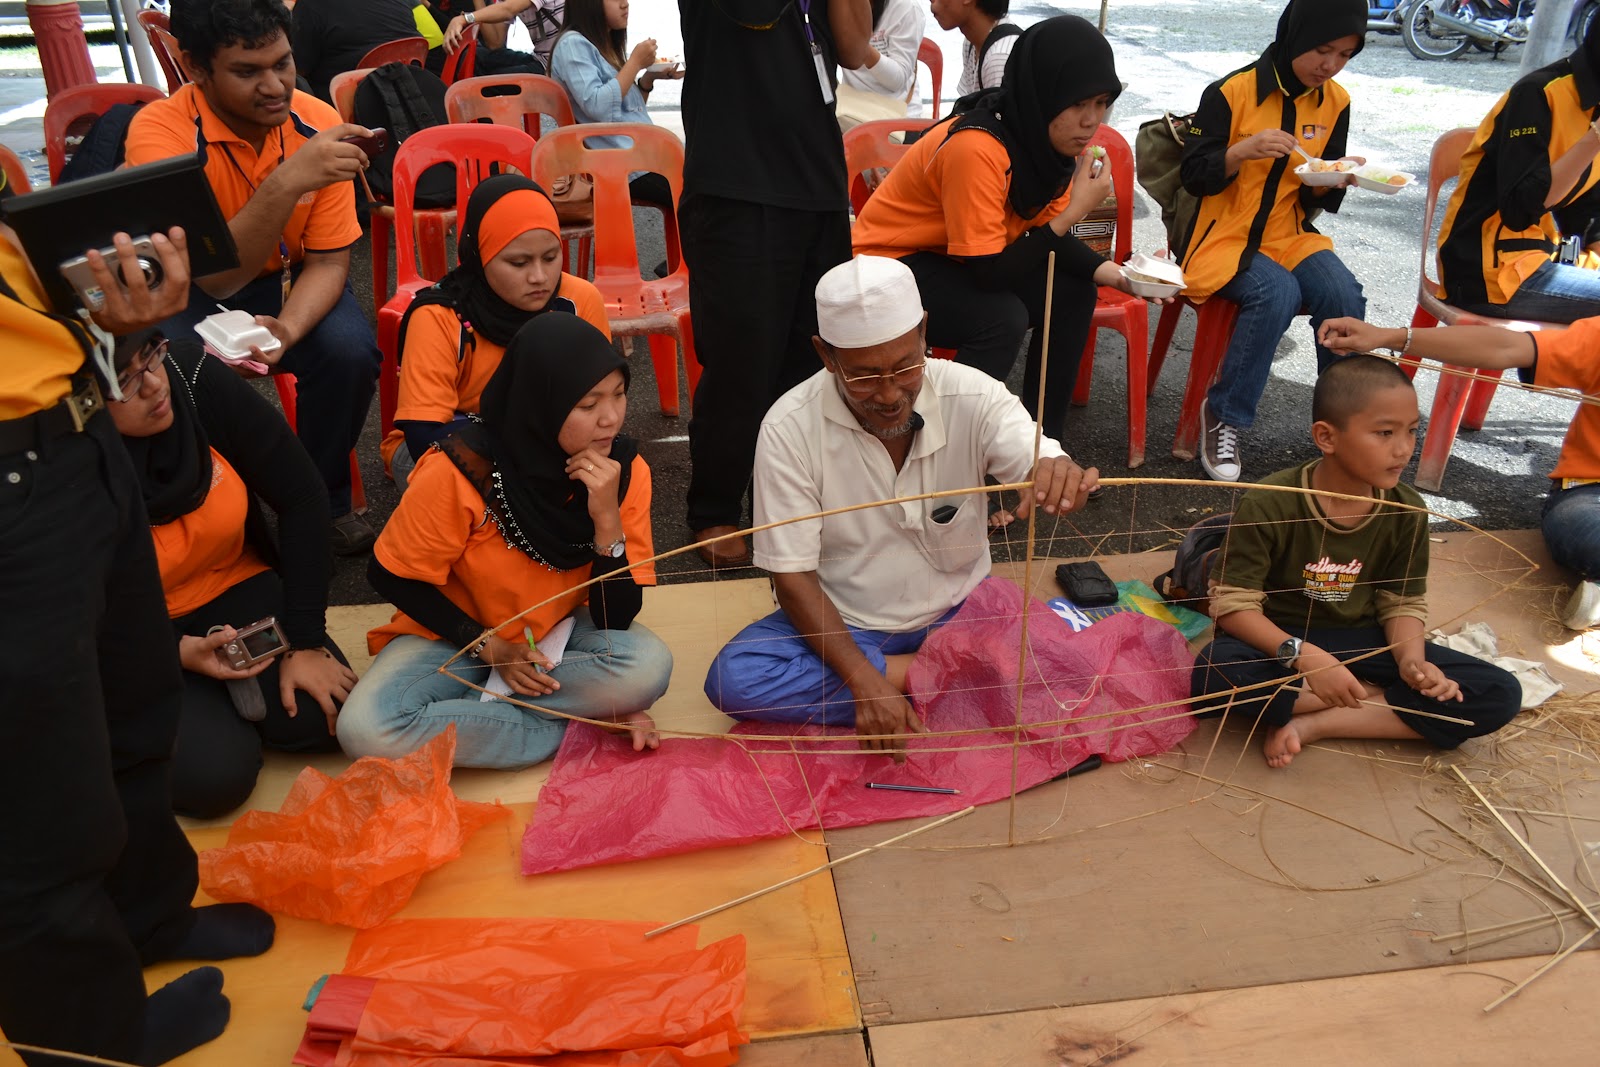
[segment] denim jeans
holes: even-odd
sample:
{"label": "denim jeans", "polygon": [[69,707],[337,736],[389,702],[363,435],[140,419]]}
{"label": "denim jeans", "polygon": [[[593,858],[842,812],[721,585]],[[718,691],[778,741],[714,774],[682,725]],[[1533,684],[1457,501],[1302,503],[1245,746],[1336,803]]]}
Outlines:
{"label": "denim jeans", "polygon": [[[1248,429],[1253,423],[1258,403],[1266,387],[1279,340],[1302,309],[1309,311],[1313,338],[1324,320],[1341,316],[1364,317],[1366,305],[1362,287],[1335,253],[1324,250],[1308,256],[1292,272],[1264,255],[1256,253],[1250,265],[1217,291],[1217,296],[1239,303],[1240,312],[1216,382],[1208,389],[1207,404],[1212,418],[1239,429]],[[1319,373],[1338,357],[1319,344],[1316,348]]]}
{"label": "denim jeans", "polygon": [[1512,318],[1545,322],[1568,323],[1600,314],[1600,272],[1570,265],[1549,261],[1541,264],[1533,274],[1523,281],[1506,304],[1462,304],[1463,310],[1499,318]]}
{"label": "denim jeans", "polygon": [[1552,489],[1542,509],[1542,532],[1548,549],[1557,563],[1577,573],[1584,580],[1600,580],[1600,484],[1581,485],[1567,490],[1560,489],[1558,483],[1552,483]]}
{"label": "denim jeans", "polygon": [[[396,758],[410,753],[454,723],[456,730],[455,766],[517,770],[538,763],[555,754],[568,720],[498,700],[481,701],[479,692],[438,671],[458,650],[444,641],[403,634],[384,647],[348,698],[336,724],[339,742],[348,755]],[[569,714],[605,720],[649,708],[666,692],[672,669],[672,653],[654,633],[637,623],[625,630],[596,630],[585,608],[580,608],[561,663],[550,672],[562,688],[548,695],[518,699]],[[490,667],[464,657],[451,665],[451,671],[478,685],[486,684]]]}

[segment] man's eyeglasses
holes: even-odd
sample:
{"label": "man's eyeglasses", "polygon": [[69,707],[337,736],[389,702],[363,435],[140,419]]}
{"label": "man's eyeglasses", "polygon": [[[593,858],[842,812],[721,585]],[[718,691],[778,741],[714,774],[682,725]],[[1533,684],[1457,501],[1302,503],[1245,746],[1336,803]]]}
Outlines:
{"label": "man's eyeglasses", "polygon": [[851,377],[841,376],[841,382],[848,390],[861,395],[869,395],[877,390],[881,384],[893,384],[903,388],[916,381],[922,374],[926,365],[926,359],[915,364],[890,372],[861,375]]}
{"label": "man's eyeglasses", "polygon": [[170,344],[165,337],[148,344],[136,355],[126,370],[117,378],[117,385],[124,403],[132,399],[142,388],[144,375],[155,370],[166,360]]}

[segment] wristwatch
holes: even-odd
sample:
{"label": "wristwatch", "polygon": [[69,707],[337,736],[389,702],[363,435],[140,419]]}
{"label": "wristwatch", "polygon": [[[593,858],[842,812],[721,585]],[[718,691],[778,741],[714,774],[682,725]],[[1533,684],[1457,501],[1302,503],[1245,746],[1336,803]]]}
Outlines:
{"label": "wristwatch", "polygon": [[624,555],[625,547],[625,536],[621,536],[607,545],[602,546],[597,543],[593,546],[597,555],[604,558],[619,558]]}
{"label": "wristwatch", "polygon": [[465,25],[473,25],[476,21],[476,11],[468,11],[463,14],[463,20]]}
{"label": "wristwatch", "polygon": [[1295,661],[1299,658],[1303,643],[1300,638],[1290,637],[1279,646],[1276,652],[1276,659],[1286,669],[1293,669]]}

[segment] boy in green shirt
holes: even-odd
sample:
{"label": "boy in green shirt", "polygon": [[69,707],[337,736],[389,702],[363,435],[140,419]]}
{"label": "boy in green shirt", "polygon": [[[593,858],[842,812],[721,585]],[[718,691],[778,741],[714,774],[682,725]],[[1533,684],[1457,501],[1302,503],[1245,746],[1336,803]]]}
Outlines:
{"label": "boy in green shirt", "polygon": [[1519,711],[1521,691],[1514,676],[1479,659],[1425,642],[1428,521],[1419,493],[1398,482],[1415,449],[1419,411],[1413,386],[1394,363],[1360,354],[1339,360],[1321,375],[1314,390],[1312,436],[1322,458],[1265,478],[1263,482],[1310,492],[1256,490],[1246,493],[1234,515],[1209,591],[1218,636],[1198,655],[1190,683],[1196,706],[1217,710],[1231,706],[1260,712],[1267,730],[1264,751],[1269,767],[1285,767],[1306,744],[1325,738],[1423,739],[1442,749],[1502,727]]}

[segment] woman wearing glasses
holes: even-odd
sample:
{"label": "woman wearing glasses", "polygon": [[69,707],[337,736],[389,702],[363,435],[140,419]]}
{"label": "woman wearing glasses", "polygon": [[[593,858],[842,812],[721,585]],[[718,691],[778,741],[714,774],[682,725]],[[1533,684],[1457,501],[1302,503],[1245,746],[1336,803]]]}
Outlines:
{"label": "woman wearing glasses", "polygon": [[[283,418],[254,389],[193,342],[171,344],[156,330],[144,330],[118,342],[117,367],[124,401],[110,403],[111,414],[135,466],[156,550],[166,601],[184,671],[184,697],[173,764],[172,803],[178,813],[203,818],[219,816],[243,804],[255,786],[263,746],[298,752],[337,750],[333,723],[357,677],[326,633],[324,616],[331,568],[327,552],[328,504],[318,471]],[[230,661],[227,648],[247,625],[271,617],[286,648],[241,667]],[[263,503],[277,515],[276,541],[266,525]],[[279,643],[263,633],[262,654]]]}

